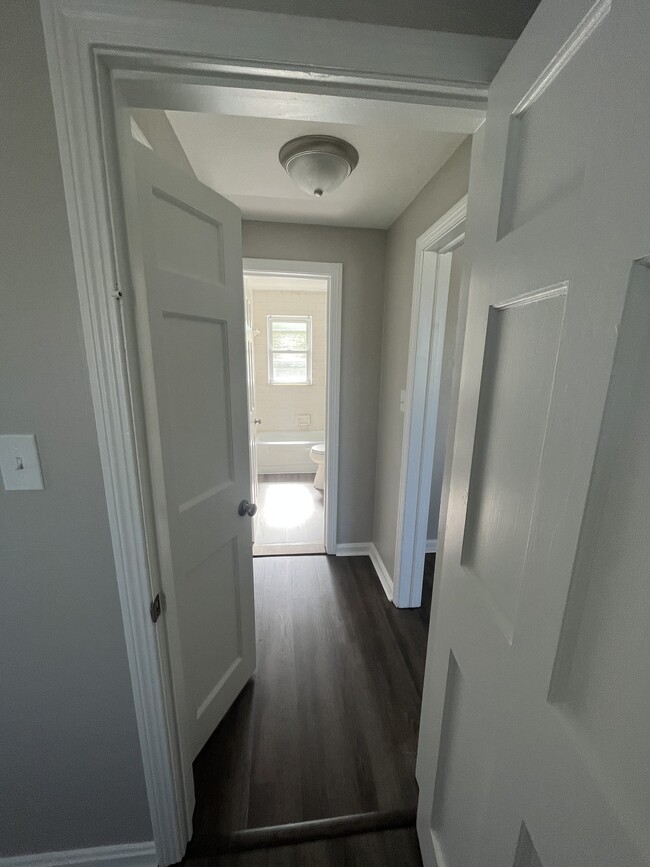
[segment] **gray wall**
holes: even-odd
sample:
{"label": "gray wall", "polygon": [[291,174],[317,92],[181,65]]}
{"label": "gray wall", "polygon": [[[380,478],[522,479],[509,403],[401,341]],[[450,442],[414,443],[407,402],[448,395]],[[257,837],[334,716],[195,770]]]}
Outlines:
{"label": "gray wall", "polygon": [[0,318],[0,433],[36,433],[47,487],[41,492],[5,492],[0,484],[1,555],[0,650],[0,853],[11,854],[147,840],[152,837],[129,677],[85,357],[40,17],[36,0],[3,0],[0,9],[0,213],[2,314]]}
{"label": "gray wall", "polygon": [[388,232],[386,262],[386,275],[378,431],[373,541],[390,575],[394,575],[396,528],[404,416],[400,409],[400,390],[406,387],[415,249],[415,240],[467,193],[472,138],[467,138],[394,223]]}
{"label": "gray wall", "polygon": [[379,230],[243,221],[243,249],[245,257],[334,262],[343,263],[342,339],[338,530],[338,543],[368,542],[372,534],[376,453],[376,427],[379,392],[379,375],[381,360],[382,319],[386,240],[386,232]]}
{"label": "gray wall", "polygon": [[374,0],[328,0],[327,4],[319,0],[184,0],[193,3],[270,12],[293,14],[312,17],[354,21],[359,22],[509,38],[518,38],[540,0],[466,0],[461,3],[454,0],[439,0],[427,3],[422,0]]}

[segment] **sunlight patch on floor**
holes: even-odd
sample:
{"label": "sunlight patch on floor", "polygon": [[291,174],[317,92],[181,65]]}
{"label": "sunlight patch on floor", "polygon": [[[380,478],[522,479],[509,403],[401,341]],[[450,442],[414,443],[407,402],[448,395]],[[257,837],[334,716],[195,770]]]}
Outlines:
{"label": "sunlight patch on floor", "polygon": [[293,528],[305,523],[314,512],[314,505],[313,500],[303,485],[297,484],[279,484],[270,486],[265,499],[263,514],[264,523],[270,527],[279,528]]}

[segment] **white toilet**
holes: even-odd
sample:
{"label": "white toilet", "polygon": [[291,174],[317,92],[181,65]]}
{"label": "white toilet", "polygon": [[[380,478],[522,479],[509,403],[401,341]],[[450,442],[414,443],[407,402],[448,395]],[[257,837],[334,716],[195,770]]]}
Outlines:
{"label": "white toilet", "polygon": [[315,489],[322,491],[324,490],[325,477],[324,465],[325,461],[325,443],[315,444],[311,449],[310,454],[311,460],[317,465],[317,469],[313,485]]}

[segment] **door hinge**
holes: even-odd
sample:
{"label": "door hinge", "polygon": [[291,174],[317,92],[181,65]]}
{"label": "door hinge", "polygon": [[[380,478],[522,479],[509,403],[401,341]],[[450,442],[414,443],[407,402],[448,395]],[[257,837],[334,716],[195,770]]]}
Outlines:
{"label": "door hinge", "polygon": [[151,619],[154,624],[156,623],[160,616],[162,611],[162,607],[160,593],[157,593],[150,605],[150,613]]}

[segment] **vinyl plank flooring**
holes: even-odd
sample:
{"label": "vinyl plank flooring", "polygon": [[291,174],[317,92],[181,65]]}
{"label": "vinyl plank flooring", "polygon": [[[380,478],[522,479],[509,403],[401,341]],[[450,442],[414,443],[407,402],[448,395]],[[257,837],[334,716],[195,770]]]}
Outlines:
{"label": "vinyl plank flooring", "polygon": [[194,763],[196,805],[193,838],[187,854],[210,852],[210,842],[249,829],[379,811],[385,812],[416,808],[417,794],[414,772],[428,624],[428,609],[398,610],[387,600],[368,557],[344,558],[316,556],[268,557],[254,560],[257,637],[257,671]]}
{"label": "vinyl plank flooring", "polygon": [[322,840],[290,846],[284,846],[189,860],[183,863],[190,867],[422,867],[415,828],[411,827],[349,836],[331,840]]}

